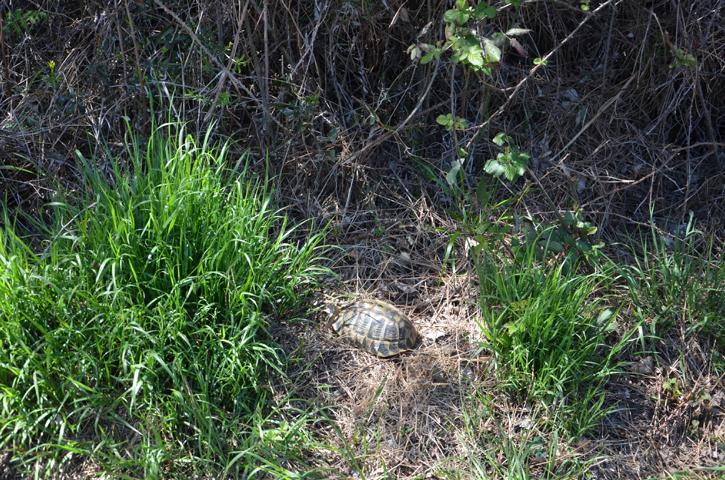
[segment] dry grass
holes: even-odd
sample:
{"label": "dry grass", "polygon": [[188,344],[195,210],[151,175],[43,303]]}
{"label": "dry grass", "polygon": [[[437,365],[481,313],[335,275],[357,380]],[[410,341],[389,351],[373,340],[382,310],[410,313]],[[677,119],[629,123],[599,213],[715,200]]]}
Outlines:
{"label": "dry grass", "polygon": [[[416,351],[385,361],[354,349],[322,327],[323,321],[299,327],[286,337],[288,348],[299,349],[301,372],[292,372],[304,394],[315,399],[312,403],[327,405],[337,428],[322,433],[338,448],[338,458],[346,467],[338,473],[343,479],[358,474],[370,478],[412,478],[432,473],[460,452],[461,406],[472,386],[483,378],[487,358],[479,354],[475,340],[481,337],[475,323],[477,306],[476,290],[466,272],[454,273],[442,265],[447,238],[434,230],[446,224],[422,199],[406,205],[404,198],[396,198],[397,207],[369,210],[360,208],[347,216],[331,214],[333,243],[342,248],[332,265],[341,278],[327,289],[334,296],[374,297],[392,302],[405,311],[416,325],[424,340]],[[391,199],[396,194],[378,185],[378,197]]]}
{"label": "dry grass", "polygon": [[[287,327],[279,340],[298,358],[298,368],[291,375],[298,383],[286,387],[312,404],[324,405],[335,426],[322,425],[319,432],[336,450],[322,459],[325,465],[345,465],[336,478],[458,478],[452,472],[470,472],[469,456],[483,455],[482,446],[473,444],[464,426],[466,413],[482,409],[472,398],[479,393],[490,397],[490,410],[475,420],[475,429],[482,438],[506,439],[513,448],[524,448],[533,439],[560,442],[554,463],[579,462],[597,478],[657,478],[678,472],[710,478],[718,475],[706,471],[721,464],[724,457],[725,399],[722,379],[711,369],[716,351],[696,338],[682,334],[667,337],[657,355],[633,356],[629,373],[607,387],[608,403],[619,407],[596,432],[579,441],[553,440],[550,432],[539,423],[549,414],[534,405],[518,402],[498,389],[489,355],[477,347],[482,339],[478,324],[476,281],[466,269],[454,272],[443,265],[447,236],[441,233],[454,226],[425,204],[425,198],[407,199],[375,183],[376,198],[388,198],[389,209],[357,209],[348,221],[339,212],[322,215],[332,224],[332,243],[342,247],[332,264],[341,279],[328,285],[328,293],[338,297],[376,297],[403,307],[420,330],[424,340],[418,349],[401,357],[383,361],[347,345],[322,326],[323,320]],[[545,473],[547,459],[531,458],[531,472]],[[663,386],[668,378],[678,378],[679,394]],[[507,462],[506,451],[493,449],[503,465]]]}
{"label": "dry grass", "polygon": [[619,411],[607,419],[597,442],[607,459],[600,468],[610,478],[658,478],[668,473],[685,472],[706,476],[707,468],[721,467],[725,461],[723,442],[725,438],[725,402],[723,377],[712,371],[712,360],[720,354],[709,345],[704,345],[696,340],[683,337],[667,341],[669,348],[657,355],[645,356],[631,366],[630,375],[610,387],[612,399],[620,405]]}

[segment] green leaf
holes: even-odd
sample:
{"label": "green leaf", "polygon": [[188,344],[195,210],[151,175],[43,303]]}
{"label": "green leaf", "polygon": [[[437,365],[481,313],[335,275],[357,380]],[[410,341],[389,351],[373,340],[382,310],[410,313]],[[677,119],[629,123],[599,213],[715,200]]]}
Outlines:
{"label": "green leaf", "polygon": [[[524,152],[518,150],[514,150],[511,154],[511,159],[514,166],[515,164],[518,176],[522,176],[525,172],[525,169],[528,165],[530,155]],[[513,178],[509,179],[509,180],[513,181]]]}
{"label": "green leaf", "polygon": [[461,26],[466,24],[470,17],[469,13],[464,11],[456,10],[447,10],[444,14],[444,21],[448,23],[452,23]]}
{"label": "green leaf", "polygon": [[469,122],[464,118],[458,117],[454,117],[453,129],[458,130],[463,130],[469,127]]}
{"label": "green leaf", "polygon": [[430,63],[434,59],[438,59],[441,57],[443,50],[442,48],[434,47],[424,55],[422,57],[420,60],[420,64],[425,64]]}
{"label": "green leaf", "polygon": [[570,211],[566,211],[564,215],[562,220],[565,225],[570,227],[576,223],[577,219],[574,213]]}
{"label": "green leaf", "polygon": [[512,336],[517,334],[518,332],[522,330],[523,326],[522,324],[512,322],[507,324],[506,323],[506,327],[508,335]]}
{"label": "green leaf", "polygon": [[582,252],[587,253],[591,251],[592,250],[592,246],[588,241],[580,239],[575,240],[575,246]]}
{"label": "green leaf", "polygon": [[467,59],[470,64],[477,67],[481,67],[484,65],[484,61],[482,51],[478,51],[471,49],[468,53]]}
{"label": "green leaf", "polygon": [[411,60],[415,60],[420,57],[421,57],[422,53],[422,51],[418,45],[414,44],[410,45],[406,51],[410,56]]}
{"label": "green leaf", "polygon": [[675,59],[670,66],[670,68],[684,67],[689,68],[693,68],[697,66],[697,59],[693,55],[689,53],[685,50],[680,48],[674,48]]}
{"label": "green leaf", "polygon": [[429,63],[435,58],[433,52],[428,52],[428,53],[422,56],[420,60],[420,63],[425,65]]}
{"label": "green leaf", "polygon": [[446,180],[450,187],[455,187],[458,185],[458,175],[462,167],[463,162],[459,159],[455,159],[452,163],[450,168],[446,175]]}
{"label": "green leaf", "polygon": [[513,181],[525,173],[525,169],[517,164],[512,163],[504,166],[505,171],[504,175],[509,181]]}
{"label": "green leaf", "polygon": [[445,115],[440,115],[436,118],[436,122],[440,125],[444,126],[448,131],[455,130],[462,130],[468,127],[468,122],[465,118],[455,116],[449,113]]}
{"label": "green leaf", "polygon": [[442,114],[438,116],[437,115],[436,121],[438,124],[447,128],[451,127],[453,122],[451,114],[442,115]]}
{"label": "green leaf", "polygon": [[504,165],[502,165],[498,160],[490,159],[486,163],[484,167],[485,172],[497,177],[501,176],[505,171]]}
{"label": "green leaf", "polygon": [[533,61],[534,65],[543,65],[543,66],[547,65],[547,61],[544,59],[540,57],[536,57]]}
{"label": "green leaf", "polygon": [[453,9],[451,9],[444,12],[443,19],[446,23],[455,23],[455,22],[457,18],[458,11]]}
{"label": "green leaf", "polygon": [[475,20],[481,20],[485,18],[491,19],[495,18],[497,12],[496,8],[491,6],[486,3],[479,3],[474,7],[473,14]]}
{"label": "green leaf", "polygon": [[499,146],[505,145],[503,144],[508,142],[509,138],[504,132],[500,132],[492,139],[493,143]]}
{"label": "green leaf", "polygon": [[497,177],[503,175],[507,179],[512,182],[524,175],[527,164],[528,166],[529,155],[523,152],[516,150],[511,150],[507,147],[505,151],[498,154],[496,159],[489,159],[483,168],[486,172]]}

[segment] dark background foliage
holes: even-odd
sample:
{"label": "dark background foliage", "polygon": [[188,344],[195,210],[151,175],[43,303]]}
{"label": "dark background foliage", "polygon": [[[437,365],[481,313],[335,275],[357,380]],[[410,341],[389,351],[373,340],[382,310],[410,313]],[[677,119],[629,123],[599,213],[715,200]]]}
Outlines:
{"label": "dark background foliage", "polygon": [[[527,1],[518,9],[501,4],[496,19],[484,26],[484,35],[518,26],[532,31],[519,38],[521,49],[508,49],[491,77],[477,76],[448,61],[420,65],[405,52],[412,43],[433,43],[444,38],[442,16],[448,2],[251,0],[234,2],[201,0],[3,1],[0,125],[1,185],[10,207],[35,208],[48,199],[57,179],[71,186],[77,177],[74,150],[103,158],[102,141],[117,148],[124,139],[123,115],[141,132],[169,105],[197,130],[214,121],[219,135],[230,135],[263,158],[267,155],[288,196],[297,200],[304,214],[315,214],[310,196],[357,202],[374,186],[379,172],[413,189],[410,173],[433,172],[443,177],[454,157],[455,139],[434,121],[438,115],[451,112],[470,121],[472,127],[457,136],[465,142],[476,136],[465,167],[468,182],[474,184],[486,159],[496,153],[489,139],[504,130],[532,157],[530,172],[521,184],[533,185],[527,200],[530,210],[544,216],[579,204],[605,235],[648,220],[651,207],[657,219],[679,226],[691,209],[703,225],[720,230],[723,216],[723,105],[725,48],[720,1],[591,2],[589,12],[581,12],[576,1]],[[533,59],[552,52],[546,66],[531,73]],[[678,54],[694,56],[694,64],[677,63]]]}

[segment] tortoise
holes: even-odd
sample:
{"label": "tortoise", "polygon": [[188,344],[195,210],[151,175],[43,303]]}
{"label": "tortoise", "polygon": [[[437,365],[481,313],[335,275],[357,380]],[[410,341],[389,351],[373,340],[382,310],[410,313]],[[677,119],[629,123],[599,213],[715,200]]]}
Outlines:
{"label": "tortoise", "polygon": [[330,315],[327,325],[342,337],[346,339],[356,346],[379,357],[390,357],[414,348],[417,344],[420,338],[414,326],[408,317],[394,306],[378,300],[361,300],[339,308],[335,306],[328,306],[327,310]]}

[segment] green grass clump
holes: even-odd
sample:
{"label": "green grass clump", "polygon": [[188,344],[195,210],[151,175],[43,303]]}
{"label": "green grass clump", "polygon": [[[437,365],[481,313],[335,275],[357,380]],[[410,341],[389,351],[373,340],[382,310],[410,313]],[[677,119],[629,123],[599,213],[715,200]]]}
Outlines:
{"label": "green grass clump", "polygon": [[651,239],[639,241],[632,249],[635,262],[619,269],[622,276],[626,281],[628,293],[632,301],[635,313],[644,324],[649,326],[649,334],[654,337],[665,335],[676,325],[682,325],[688,333],[702,333],[713,338],[721,351],[725,352],[725,265],[722,261],[722,252],[716,252],[714,240],[706,241],[702,233],[696,230],[691,219],[686,226],[682,236],[667,238],[659,234],[655,228],[651,228]]}
{"label": "green grass clump", "polygon": [[578,436],[590,431],[605,414],[603,386],[607,379],[619,369],[617,357],[625,346],[627,336],[617,337],[614,331],[615,314],[598,294],[611,280],[611,275],[606,273],[581,274],[565,262],[554,264],[540,262],[536,242],[528,242],[514,247],[513,255],[485,254],[478,263],[482,317],[481,327],[491,349],[495,355],[499,378],[505,386],[532,401],[540,401],[552,408],[560,423],[571,435]]}
{"label": "green grass clump", "polygon": [[109,182],[89,167],[85,171],[88,193],[72,202],[54,204],[55,227],[48,229],[43,253],[37,254],[7,224],[0,233],[0,451],[9,452],[17,469],[40,468],[52,475],[75,455],[90,457],[108,471],[146,477],[204,474],[213,477],[282,467],[266,457],[277,450],[293,462],[296,442],[305,436],[298,425],[273,418],[265,381],[270,373],[283,370],[283,359],[266,331],[270,323],[302,312],[301,300],[323,270],[316,266],[322,236],[310,236],[306,242],[291,243],[288,222],[270,203],[269,191],[246,173],[226,169],[226,146],[194,141],[181,127],[170,125],[155,130],[146,144],[130,141],[130,168],[125,174],[116,163]]}

